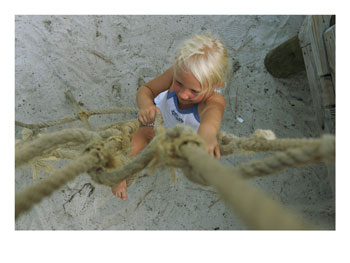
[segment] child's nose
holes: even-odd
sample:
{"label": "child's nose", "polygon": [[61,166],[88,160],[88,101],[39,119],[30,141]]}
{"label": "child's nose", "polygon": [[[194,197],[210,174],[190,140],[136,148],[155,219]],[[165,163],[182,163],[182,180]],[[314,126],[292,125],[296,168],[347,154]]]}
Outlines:
{"label": "child's nose", "polygon": [[189,95],[187,91],[183,89],[179,91],[178,95],[181,99],[186,100],[189,98]]}

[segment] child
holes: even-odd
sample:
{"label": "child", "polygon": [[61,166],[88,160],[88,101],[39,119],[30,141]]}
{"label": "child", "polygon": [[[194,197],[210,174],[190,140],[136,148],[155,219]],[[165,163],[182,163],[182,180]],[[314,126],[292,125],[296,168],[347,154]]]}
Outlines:
{"label": "child", "polygon": [[[142,125],[132,138],[132,147],[130,156],[134,156],[144,149],[155,135],[152,125],[155,119],[156,113],[161,113],[164,121],[164,127],[167,128],[173,127],[178,124],[183,124],[191,126],[205,141],[208,153],[216,158],[220,157],[219,145],[217,139],[217,135],[224,112],[225,108],[225,100],[221,93],[221,89],[227,80],[229,72],[229,60],[226,48],[221,41],[209,35],[198,35],[193,38],[184,42],[178,50],[173,65],[161,75],[150,81],[141,87],[137,92],[136,99],[139,110],[138,117]],[[126,185],[126,179],[123,182],[112,187],[112,192],[123,200],[127,200]]]}

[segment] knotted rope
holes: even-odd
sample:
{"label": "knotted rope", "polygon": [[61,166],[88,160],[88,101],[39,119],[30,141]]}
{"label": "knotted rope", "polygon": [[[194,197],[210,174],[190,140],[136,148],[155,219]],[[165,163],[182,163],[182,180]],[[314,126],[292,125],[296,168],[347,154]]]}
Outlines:
{"label": "knotted rope", "polygon": [[54,126],[72,122],[77,120],[81,120],[82,116],[91,117],[89,116],[104,114],[116,114],[133,113],[137,113],[139,109],[133,108],[114,108],[116,109],[98,110],[93,110],[89,111],[85,110],[80,112],[81,111],[78,112],[76,116],[69,117],[60,119],[55,121],[39,123],[40,124],[26,124],[22,122],[18,121],[15,121],[15,125],[26,128],[31,129],[39,129],[46,128]]}
{"label": "knotted rope", "polygon": [[[134,122],[130,122],[118,137],[112,136],[104,140],[96,132],[78,130],[84,139],[79,140],[83,143],[91,142],[79,158],[44,180],[16,195],[16,217],[81,173],[88,172],[92,179],[101,184],[111,186],[148,167],[164,166],[182,168],[186,177],[194,183],[214,186],[223,197],[242,218],[251,229],[309,229],[310,227],[297,216],[284,208],[281,204],[275,201],[243,179],[254,176],[265,176],[288,168],[321,161],[334,161],[335,145],[335,136],[325,136],[320,139],[310,139],[300,147],[300,142],[296,140],[271,140],[255,134],[250,138],[245,138],[241,140],[233,135],[223,137],[226,145],[235,145],[235,151],[249,150],[262,151],[269,151],[269,144],[273,150],[286,150],[259,161],[253,161],[235,168],[228,168],[209,156],[204,149],[204,144],[200,137],[189,128],[185,126],[179,126],[159,133],[141,153],[128,162],[119,157],[128,148],[125,142],[130,139],[137,126]],[[41,137],[16,154],[16,163],[18,159],[22,164],[30,159],[21,156],[33,156],[51,148],[54,143],[48,139],[52,134]],[[56,141],[56,143],[65,143],[72,140],[73,136],[66,136]],[[48,143],[40,150],[32,150],[42,142]],[[53,133],[53,137],[60,138],[59,133]],[[110,168],[119,169],[109,173]],[[157,131],[162,129],[157,127]]]}
{"label": "knotted rope", "polygon": [[[319,162],[326,162],[335,163],[335,137],[331,135],[325,135],[321,138],[315,139],[276,139],[274,133],[268,130],[258,130],[250,137],[240,138],[232,134],[219,133],[218,140],[220,145],[221,155],[240,154],[246,154],[258,152],[277,152],[260,160],[254,160],[232,168],[224,166],[205,152],[204,142],[190,127],[180,126],[166,130],[162,127],[162,119],[157,115],[155,125],[156,136],[146,148],[136,156],[130,159],[127,154],[130,148],[131,137],[136,131],[140,124],[138,120],[129,121],[100,128],[97,132],[83,129],[69,129],[49,134],[43,135],[16,152],[16,168],[41,156],[47,155],[74,159],[68,165],[57,171],[50,176],[16,194],[15,208],[16,218],[74,178],[82,173],[87,172],[94,181],[101,184],[112,186],[127,178],[128,186],[134,181],[140,171],[146,168],[154,169],[159,166],[181,168],[188,179],[197,184],[214,186],[223,197],[251,229],[311,229],[312,227],[297,215],[288,210],[279,202],[275,201],[244,179],[260,176],[268,176],[288,168],[303,166]],[[100,111],[83,111],[75,100],[70,99],[78,111],[77,115],[74,120],[79,119],[91,128],[87,120],[92,114],[100,114],[138,112],[132,108]],[[64,123],[63,121],[72,121],[74,118],[67,118],[59,121],[42,124],[31,125],[15,122],[19,126],[36,129]],[[65,145],[87,145],[80,155],[56,149]]]}

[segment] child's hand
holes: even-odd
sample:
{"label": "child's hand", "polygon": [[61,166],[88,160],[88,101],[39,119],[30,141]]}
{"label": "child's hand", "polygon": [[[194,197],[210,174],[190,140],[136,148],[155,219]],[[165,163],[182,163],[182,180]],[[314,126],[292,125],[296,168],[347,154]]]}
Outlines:
{"label": "child's hand", "polygon": [[219,144],[217,140],[216,133],[212,133],[204,130],[199,130],[198,133],[204,140],[206,145],[207,152],[212,156],[219,159],[220,155],[221,157]]}
{"label": "child's hand", "polygon": [[144,125],[153,123],[155,121],[155,117],[157,113],[161,113],[159,109],[155,105],[151,105],[147,107],[139,110],[138,117],[142,124],[144,124]]}
{"label": "child's hand", "polygon": [[212,156],[216,158],[220,158],[221,154],[220,153],[220,149],[219,144],[217,140],[216,135],[215,137],[207,138],[202,138],[205,140],[206,144],[207,152]]}

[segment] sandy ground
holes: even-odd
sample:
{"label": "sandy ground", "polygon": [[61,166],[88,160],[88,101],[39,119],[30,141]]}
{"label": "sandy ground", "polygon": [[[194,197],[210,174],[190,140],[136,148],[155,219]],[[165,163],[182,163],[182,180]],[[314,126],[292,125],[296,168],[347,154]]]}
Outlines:
{"label": "sandy ground", "polygon": [[[15,120],[27,123],[38,123],[72,116],[76,109],[65,99],[64,92],[70,90],[76,99],[87,109],[104,109],[118,107],[136,107],[135,94],[139,85],[153,78],[170,66],[177,45],[194,34],[210,32],[220,37],[226,45],[232,60],[234,74],[224,93],[227,103],[221,131],[247,137],[257,129],[271,129],[280,138],[319,137],[305,71],[286,79],[274,79],[265,69],[263,61],[268,51],[297,34],[304,17],[300,16],[15,16]],[[40,229],[55,230],[59,229],[120,230],[138,229],[171,230],[233,230],[246,229],[245,225],[212,188],[201,187],[190,182],[179,173],[177,184],[171,183],[171,173],[167,170],[159,170],[153,175],[140,178],[128,190],[129,199],[124,202],[112,195],[110,188],[96,184],[86,175],[82,175],[43,201],[16,221],[16,230]],[[327,177],[326,166],[321,164],[291,170],[266,178],[250,180],[287,206],[299,212],[316,226],[335,229],[335,208],[333,196]],[[40,171],[36,180],[32,179],[32,168],[16,168],[15,182],[16,192],[47,176],[48,172]],[[93,116],[89,121],[96,127],[121,120],[134,118],[132,114]],[[229,156],[219,159],[223,163],[231,166],[254,157],[248,156]],[[81,127],[79,121],[70,124],[49,128],[48,132],[70,127]],[[22,128],[16,127],[16,139],[20,138]]]}

